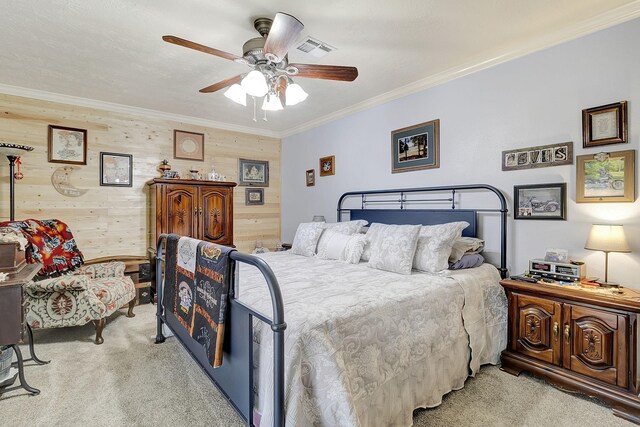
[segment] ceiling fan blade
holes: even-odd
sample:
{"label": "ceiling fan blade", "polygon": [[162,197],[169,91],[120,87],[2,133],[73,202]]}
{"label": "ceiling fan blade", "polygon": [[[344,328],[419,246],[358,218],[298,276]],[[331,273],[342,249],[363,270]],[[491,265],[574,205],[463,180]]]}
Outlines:
{"label": "ceiling fan blade", "polygon": [[291,15],[279,12],[275,16],[264,46],[264,52],[273,54],[278,58],[278,62],[282,61],[287,53],[302,31],[304,26],[299,20]]}
{"label": "ceiling fan blade", "polygon": [[313,64],[288,64],[298,69],[297,77],[309,78],[344,81],[353,81],[357,78],[358,74],[357,68],[349,66],[337,66]]}
{"label": "ceiling fan blade", "polygon": [[237,83],[240,83],[242,77],[243,76],[239,75],[219,82],[199,90],[199,92],[204,93],[211,93],[220,90]]}
{"label": "ceiling fan blade", "polygon": [[233,54],[216,49],[203,45],[187,40],[174,36],[166,35],[161,38],[166,42],[185,47],[196,50],[216,56],[233,61],[241,58],[242,57]]}

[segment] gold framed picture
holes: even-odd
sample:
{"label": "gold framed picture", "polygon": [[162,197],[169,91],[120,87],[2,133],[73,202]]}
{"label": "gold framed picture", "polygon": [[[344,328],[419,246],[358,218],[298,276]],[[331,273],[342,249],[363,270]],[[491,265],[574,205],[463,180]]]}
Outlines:
{"label": "gold framed picture", "polygon": [[314,186],[315,184],[315,169],[311,169],[306,171],[306,186]]}
{"label": "gold framed picture", "polygon": [[577,156],[576,161],[577,178],[576,183],[576,203],[627,202],[635,202],[635,150],[626,150],[614,152]]}
{"label": "gold framed picture", "polygon": [[327,176],[335,174],[335,156],[327,156],[319,159],[320,176]]}
{"label": "gold framed picture", "polygon": [[204,134],[178,130],[174,130],[174,158],[177,159],[204,161]]}
{"label": "gold framed picture", "polygon": [[619,102],[592,108],[583,110],[583,114],[582,118],[583,124],[583,148],[614,144],[627,142],[627,101]]}
{"label": "gold framed picture", "polygon": [[439,119],[400,129],[395,130],[391,132],[392,168],[392,173],[396,173],[435,168],[439,168]]}

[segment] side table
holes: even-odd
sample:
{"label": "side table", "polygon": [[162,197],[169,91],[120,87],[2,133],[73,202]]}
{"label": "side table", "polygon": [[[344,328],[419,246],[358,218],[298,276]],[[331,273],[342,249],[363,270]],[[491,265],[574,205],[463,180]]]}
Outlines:
{"label": "side table", "polygon": [[[35,355],[32,331],[25,318],[25,310],[24,285],[30,281],[41,268],[41,264],[28,264],[18,272],[9,274],[8,279],[0,284],[0,346],[9,346],[16,354],[17,362],[12,363],[12,368],[17,366],[20,385],[9,387],[14,383],[16,375],[4,381],[0,386],[0,394],[20,388],[23,388],[35,396],[41,391],[32,387],[26,382],[24,375],[24,362],[32,360],[37,364],[42,365],[50,362],[41,360]],[[23,359],[18,343],[22,342],[24,336],[25,324],[29,340],[30,359]]]}

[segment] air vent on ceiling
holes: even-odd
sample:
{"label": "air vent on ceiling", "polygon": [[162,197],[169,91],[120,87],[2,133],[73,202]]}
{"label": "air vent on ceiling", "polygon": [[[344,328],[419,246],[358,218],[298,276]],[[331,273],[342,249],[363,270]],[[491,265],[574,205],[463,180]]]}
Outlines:
{"label": "air vent on ceiling", "polygon": [[301,44],[297,46],[297,49],[301,51],[309,54],[315,57],[322,57],[332,51],[336,50],[336,48],[316,39],[309,37],[307,37]]}

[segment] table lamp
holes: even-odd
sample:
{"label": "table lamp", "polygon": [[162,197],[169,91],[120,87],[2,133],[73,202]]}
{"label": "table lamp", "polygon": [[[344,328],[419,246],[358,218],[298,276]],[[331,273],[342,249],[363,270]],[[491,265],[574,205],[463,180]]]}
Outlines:
{"label": "table lamp", "polygon": [[314,215],[312,221],[315,222],[325,222],[325,217],[322,215]]}
{"label": "table lamp", "polygon": [[601,251],[605,253],[605,278],[604,282],[597,282],[605,286],[619,286],[615,283],[608,282],[608,258],[609,252],[619,252],[628,253],[630,250],[624,232],[622,225],[604,224],[593,224],[589,235],[585,245],[585,249],[597,251]]}
{"label": "table lamp", "polygon": [[0,143],[0,154],[6,155],[9,162],[10,170],[10,221],[14,221],[15,211],[15,180],[23,178],[21,172],[14,173],[14,167],[19,160],[21,155],[34,149],[33,147],[22,145],[7,143]]}

